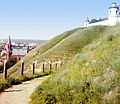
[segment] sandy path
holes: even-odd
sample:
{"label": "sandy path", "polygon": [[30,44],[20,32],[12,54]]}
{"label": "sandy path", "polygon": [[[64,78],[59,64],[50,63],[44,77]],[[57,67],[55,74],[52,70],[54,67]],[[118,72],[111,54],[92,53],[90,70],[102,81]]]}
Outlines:
{"label": "sandy path", "polygon": [[22,84],[18,85],[14,85],[14,86],[10,88],[5,90],[5,91],[0,94],[0,104],[28,104],[28,103],[30,99],[29,98],[31,94],[32,94],[36,87],[38,87],[44,80],[48,78],[47,75],[46,77],[38,78],[34,79],[30,81],[23,82]]}

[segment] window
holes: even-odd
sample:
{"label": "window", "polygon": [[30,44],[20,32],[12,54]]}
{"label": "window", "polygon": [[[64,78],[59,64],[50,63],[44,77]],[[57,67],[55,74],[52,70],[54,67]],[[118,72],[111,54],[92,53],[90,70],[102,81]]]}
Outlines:
{"label": "window", "polygon": [[116,10],[116,16],[118,12]]}
{"label": "window", "polygon": [[110,14],[111,16],[111,12],[110,10]]}

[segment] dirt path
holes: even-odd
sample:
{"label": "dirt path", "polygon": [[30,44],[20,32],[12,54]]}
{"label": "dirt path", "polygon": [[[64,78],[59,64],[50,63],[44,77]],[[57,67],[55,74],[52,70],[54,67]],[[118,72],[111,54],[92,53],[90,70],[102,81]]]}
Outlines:
{"label": "dirt path", "polygon": [[0,104],[28,104],[28,103],[30,99],[29,98],[30,96],[36,88],[37,87],[46,79],[48,78],[47,75],[46,77],[38,78],[34,79],[30,81],[23,82],[22,84],[18,85],[14,85],[14,86],[10,88],[5,90],[5,91],[0,94]]}

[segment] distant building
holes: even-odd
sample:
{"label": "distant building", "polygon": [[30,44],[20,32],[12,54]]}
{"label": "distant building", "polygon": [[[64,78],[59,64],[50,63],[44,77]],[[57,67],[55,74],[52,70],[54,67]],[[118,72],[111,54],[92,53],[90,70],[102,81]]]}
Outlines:
{"label": "distant building", "polygon": [[117,24],[118,23],[120,23],[120,16],[119,7],[114,1],[111,6],[109,8],[108,14],[108,18],[100,19],[99,20],[93,19],[91,22],[87,17],[87,19],[84,23],[84,27],[87,27],[99,25],[109,26],[113,26]]}
{"label": "distant building", "polygon": [[8,40],[8,44],[7,42],[5,46],[6,54],[6,60],[8,60],[12,54],[12,46],[10,36],[9,36]]}
{"label": "distant building", "polygon": [[9,60],[10,57],[13,56],[17,58],[17,60],[19,60],[25,56],[29,51],[29,46],[19,45],[21,46],[14,46],[16,45],[12,46],[11,40],[9,35],[8,41],[5,46],[4,48],[5,48],[3,52],[5,53],[6,51],[6,58],[4,59]]}
{"label": "distant building", "polygon": [[14,47],[12,51],[12,56],[16,57],[17,59],[18,60],[19,60],[25,56],[29,51],[28,52],[28,47],[17,47],[19,48],[15,47]]}

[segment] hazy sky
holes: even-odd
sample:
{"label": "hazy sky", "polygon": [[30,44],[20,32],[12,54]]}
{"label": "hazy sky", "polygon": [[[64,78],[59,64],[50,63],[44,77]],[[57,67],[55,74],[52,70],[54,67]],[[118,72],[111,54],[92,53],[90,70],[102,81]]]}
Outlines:
{"label": "hazy sky", "polygon": [[73,29],[74,28],[81,27],[83,24],[84,21],[88,16],[90,19],[95,18],[102,18],[107,17],[108,13],[108,8],[111,4],[112,2],[116,2],[119,4],[120,4],[120,0],[0,0],[0,38],[7,38],[10,34],[11,38],[26,39],[49,39],[67,30]]}

